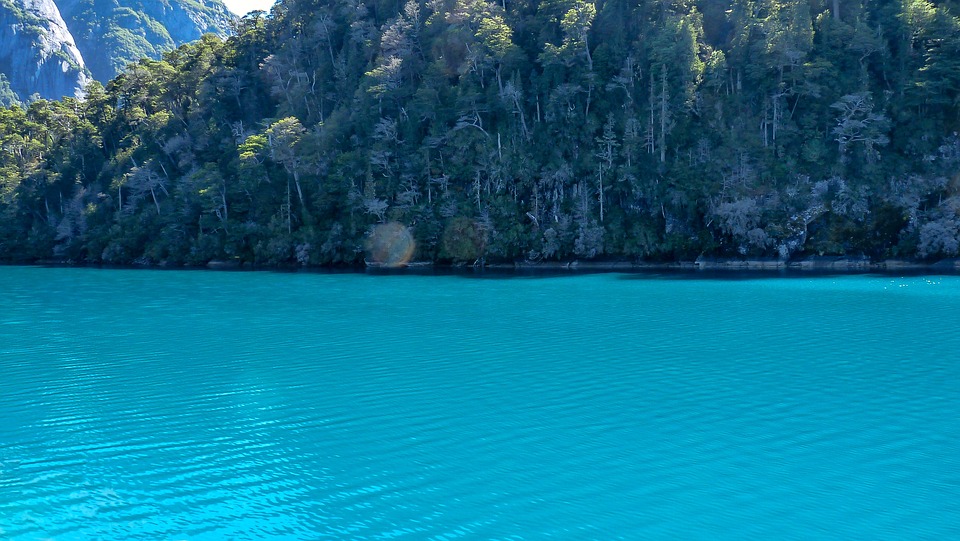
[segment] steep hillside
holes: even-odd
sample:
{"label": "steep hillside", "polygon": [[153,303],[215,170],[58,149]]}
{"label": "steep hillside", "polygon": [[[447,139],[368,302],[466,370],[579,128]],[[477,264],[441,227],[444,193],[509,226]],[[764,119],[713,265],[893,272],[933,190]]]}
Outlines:
{"label": "steep hillside", "polygon": [[328,265],[361,263],[368,248],[373,260],[390,263],[396,258],[379,258],[380,239],[388,239],[416,260],[444,262],[680,261],[737,257],[801,261],[829,256],[877,260],[915,258],[929,262],[960,257],[960,24],[959,1],[867,0],[532,1],[460,0],[349,3],[324,0],[283,0],[269,13],[243,17],[228,40],[209,35],[165,55],[162,61],[142,60],[102,87],[91,84],[85,101],[33,102],[26,108],[0,109],[0,260],[65,260],[102,263],[204,264],[213,260],[260,265]]}
{"label": "steep hillside", "polygon": [[6,75],[0,82],[0,93],[10,97],[7,88],[11,89],[21,101],[28,99],[32,94],[53,98],[78,95],[81,89],[89,80],[89,73],[85,67],[83,58],[54,0],[0,0],[0,75]]}
{"label": "steep hillside", "polygon": [[105,82],[116,75],[128,64],[145,57],[159,59],[162,53],[198,38],[206,32],[225,36],[233,17],[220,0],[211,0],[201,3],[194,0],[166,0],[152,1],[128,0],[0,0],[0,103],[10,103],[15,95],[19,101],[28,101],[33,94],[52,99],[79,95],[83,86],[92,78]]}
{"label": "steep hillside", "polygon": [[89,69],[97,80],[104,82],[115,76],[128,64],[145,57],[159,59],[162,53],[199,38],[204,32],[225,36],[233,17],[220,0],[201,2],[190,0],[166,0],[152,1],[130,0],[57,0],[63,16],[75,37]]}

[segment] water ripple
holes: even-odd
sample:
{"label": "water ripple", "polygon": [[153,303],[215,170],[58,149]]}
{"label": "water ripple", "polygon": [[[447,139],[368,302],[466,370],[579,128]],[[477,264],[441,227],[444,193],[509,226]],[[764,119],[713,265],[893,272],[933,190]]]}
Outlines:
{"label": "water ripple", "polygon": [[463,539],[812,538],[947,538],[960,529],[960,447],[955,439],[960,407],[957,325],[960,281],[863,277],[749,281],[620,279],[613,275],[559,277],[543,280],[470,280],[454,276],[424,277],[307,274],[138,272],[0,267],[7,289],[0,297],[0,537],[12,539]]}

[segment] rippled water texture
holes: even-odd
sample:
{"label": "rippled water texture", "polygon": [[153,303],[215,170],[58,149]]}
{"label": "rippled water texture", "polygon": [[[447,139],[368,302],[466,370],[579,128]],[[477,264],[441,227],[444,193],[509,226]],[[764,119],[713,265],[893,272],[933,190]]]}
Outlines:
{"label": "rippled water texture", "polygon": [[725,279],[607,274],[542,277],[434,276],[21,268],[0,266],[0,539],[35,539],[650,539],[709,538],[956,539],[960,531],[960,278],[867,276]]}

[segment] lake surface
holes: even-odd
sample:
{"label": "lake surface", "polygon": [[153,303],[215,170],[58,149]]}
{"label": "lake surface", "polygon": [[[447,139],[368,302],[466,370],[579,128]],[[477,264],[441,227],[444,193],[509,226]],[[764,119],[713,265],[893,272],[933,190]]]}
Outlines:
{"label": "lake surface", "polygon": [[437,539],[943,539],[960,537],[960,277],[861,276],[704,278],[694,275],[443,276],[78,269],[0,267],[0,539]]}

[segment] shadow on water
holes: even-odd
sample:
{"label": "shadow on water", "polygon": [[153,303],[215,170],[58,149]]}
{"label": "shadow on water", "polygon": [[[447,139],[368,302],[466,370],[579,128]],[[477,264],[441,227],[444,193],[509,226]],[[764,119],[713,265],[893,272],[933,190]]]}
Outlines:
{"label": "shadow on water", "polygon": [[[565,278],[575,276],[612,275],[619,280],[733,281],[748,281],[778,279],[820,279],[853,276],[902,277],[943,276],[956,276],[960,273],[938,270],[910,270],[888,271],[876,270],[866,271],[862,270],[852,271],[784,269],[758,270],[688,269],[684,268],[618,269],[506,268],[489,269],[466,267],[433,267],[429,268],[369,269],[348,272],[362,272],[374,276],[446,276],[474,280],[501,280]],[[304,272],[315,272],[330,273],[326,270],[309,270]]]}
{"label": "shadow on water", "polygon": [[372,276],[449,277],[480,280],[544,279],[594,275],[613,275],[620,280],[664,280],[749,281],[754,280],[828,278],[853,276],[904,277],[941,276],[960,276],[960,272],[939,268],[887,270],[879,269],[853,269],[848,271],[831,269],[802,269],[792,268],[770,269],[704,269],[685,267],[589,268],[539,267],[520,266],[515,268],[505,267],[486,268],[467,266],[422,266],[396,268],[353,266],[329,267],[316,267],[208,266],[161,266],[45,263],[37,264],[1,264],[10,267],[20,266],[48,268],[80,268],[110,270],[179,271],[206,271],[235,273],[264,272],[282,274],[351,275],[363,274]]}
{"label": "shadow on water", "polygon": [[958,276],[960,273],[939,269],[891,270],[855,270],[845,271],[831,270],[771,269],[753,270],[731,269],[661,268],[605,269],[515,268],[429,267],[427,268],[367,269],[358,271],[375,276],[449,276],[467,279],[490,280],[545,279],[595,275],[613,275],[620,280],[664,280],[747,281],[777,279],[819,279],[856,276],[897,277],[897,278],[931,276]]}

